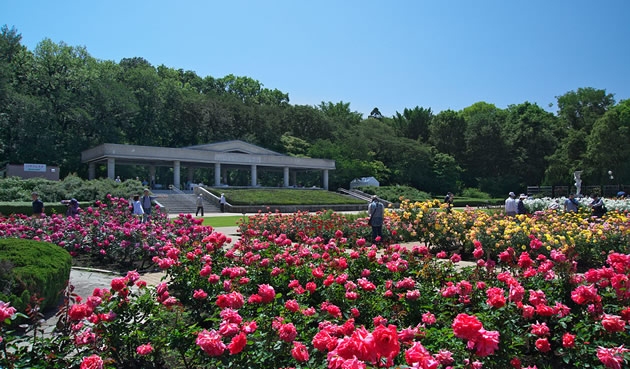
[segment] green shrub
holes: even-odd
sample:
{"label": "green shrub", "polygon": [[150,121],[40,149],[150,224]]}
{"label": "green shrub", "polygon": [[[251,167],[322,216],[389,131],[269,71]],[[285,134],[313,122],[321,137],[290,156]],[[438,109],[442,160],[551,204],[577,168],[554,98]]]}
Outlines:
{"label": "green shrub", "polygon": [[319,190],[295,189],[246,189],[208,188],[206,189],[218,197],[224,192],[227,202],[233,205],[320,205],[343,204],[361,204],[366,202],[351,197],[332,192]]}
{"label": "green shrub", "polygon": [[[0,214],[5,215],[17,214],[32,215],[32,202],[22,201],[24,202],[0,202]],[[54,214],[65,214],[67,210],[67,206],[63,204],[59,203],[45,203],[44,206],[45,213],[48,215]],[[94,204],[94,202],[80,202],[80,208],[84,209]]]}
{"label": "green shrub", "polygon": [[491,198],[490,194],[484,192],[477,188],[465,188],[461,193],[461,197],[468,198],[489,199]]}
{"label": "green shrub", "polygon": [[376,195],[380,198],[395,203],[399,203],[401,197],[412,201],[421,201],[430,200],[431,196],[425,192],[409,186],[382,186],[378,187],[372,186],[361,186],[356,189],[372,195]]}
{"label": "green shrub", "polygon": [[61,181],[51,181],[39,178],[23,179],[16,177],[12,177],[4,179],[0,179],[0,201],[12,201],[10,202],[30,201],[32,191],[38,192],[42,201],[49,202],[58,202],[61,200],[75,198],[81,201],[94,201],[98,200],[105,201],[107,194],[117,197],[123,197],[127,198],[135,194],[141,194],[143,189],[141,182],[136,180],[127,180],[121,183],[117,183],[113,180],[109,179],[83,180],[75,175],[70,175]]}
{"label": "green shrub", "polygon": [[71,266],[71,256],[67,251],[60,247],[51,243],[21,239],[1,239],[0,244],[0,300],[10,302],[18,311],[23,312],[30,301],[31,296],[35,294],[44,299],[42,303],[42,308],[56,306],[58,299],[58,294],[65,286],[69,278]]}
{"label": "green shrub", "polygon": [[463,207],[468,206],[472,207],[481,206],[487,206],[485,205],[493,206],[502,205],[506,199],[498,198],[493,198],[483,199],[479,198],[459,197],[455,197],[453,203],[453,207]]}

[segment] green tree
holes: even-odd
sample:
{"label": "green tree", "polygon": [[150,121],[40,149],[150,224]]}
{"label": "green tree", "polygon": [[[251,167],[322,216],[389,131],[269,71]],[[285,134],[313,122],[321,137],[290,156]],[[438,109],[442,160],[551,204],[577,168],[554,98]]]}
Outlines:
{"label": "green tree", "polygon": [[603,184],[610,183],[607,172],[611,170],[617,179],[615,183],[625,183],[630,177],[630,163],[627,158],[630,158],[630,100],[623,100],[616,106],[606,112],[603,117],[599,118],[594,125],[592,131],[587,140],[588,146],[586,157],[586,161],[589,175],[593,180]]}
{"label": "green tree", "polygon": [[551,113],[547,112],[535,104],[526,102],[518,105],[510,105],[507,110],[507,114],[504,127],[506,143],[510,150],[512,174],[517,177],[523,188],[530,183],[536,185],[542,182],[547,164],[547,157],[553,154],[558,142],[556,135],[557,129],[557,118]]}
{"label": "green tree", "polygon": [[346,129],[357,125],[361,122],[362,118],[362,114],[358,112],[350,110],[350,103],[345,103],[341,101],[337,103],[327,102],[322,102],[316,107],[320,110],[333,122],[337,125],[339,125]]}
{"label": "green tree", "polygon": [[461,162],[465,157],[465,142],[466,122],[460,113],[450,110],[445,110],[434,116],[429,127],[429,143],[435,147],[439,152],[447,154]]}
{"label": "green tree", "polygon": [[419,140],[423,142],[427,141],[429,134],[429,128],[433,115],[430,108],[421,108],[417,106],[412,109],[405,108],[402,115],[397,111],[391,121],[398,135],[415,140]]}
{"label": "green tree", "polygon": [[597,89],[590,87],[578,88],[577,91],[570,91],[561,96],[557,96],[558,116],[566,122],[570,128],[575,130],[584,129],[589,134],[594,122],[606,113],[605,112],[615,104],[613,94],[607,94],[605,90]]}

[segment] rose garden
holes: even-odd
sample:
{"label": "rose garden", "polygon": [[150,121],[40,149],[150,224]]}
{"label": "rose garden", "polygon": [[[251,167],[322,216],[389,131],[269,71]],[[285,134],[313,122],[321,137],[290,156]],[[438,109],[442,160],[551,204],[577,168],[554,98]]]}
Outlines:
{"label": "rose garden", "polygon": [[34,219],[14,214],[0,219],[0,238],[27,239],[54,243],[85,263],[104,263],[130,269],[159,268],[166,273],[161,284],[149,287],[136,270],[112,279],[110,289],[96,289],[90,296],[76,296],[69,285],[61,293],[64,302],[57,313],[59,321],[52,336],[40,333],[37,294],[15,307],[7,301],[0,302],[0,366],[8,368],[362,368],[393,367],[408,368],[623,368],[630,362],[630,247],[630,219],[626,210],[612,209],[601,219],[584,212],[569,214],[548,210],[511,218],[475,209],[446,213],[439,201],[403,202],[398,209],[387,209],[383,240],[372,245],[366,218],[347,217],[331,212],[282,214],[261,213],[240,224],[240,240],[231,239],[187,215],[172,219],[159,214],[146,224],[128,215],[128,200],[112,197],[83,210],[77,218],[56,216]]}

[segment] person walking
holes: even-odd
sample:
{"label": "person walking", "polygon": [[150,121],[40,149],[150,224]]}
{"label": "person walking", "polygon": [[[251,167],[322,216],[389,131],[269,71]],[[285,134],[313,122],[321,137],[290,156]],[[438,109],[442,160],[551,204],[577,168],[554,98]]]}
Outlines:
{"label": "person walking", "polygon": [[143,210],[143,214],[142,212],[143,217],[142,222],[146,222],[150,219],[152,210],[152,201],[157,197],[153,196],[149,196],[149,189],[144,189],[144,194],[140,200],[141,205]]}
{"label": "person walking", "polygon": [[575,198],[575,196],[572,192],[565,201],[564,204],[564,208],[565,212],[577,212],[578,209],[580,205],[578,201]]}
{"label": "person walking", "polygon": [[202,218],[204,216],[203,199],[201,194],[199,194],[196,200],[196,204],[197,208],[196,211],[196,215],[197,217],[199,213],[201,210],[201,214]]}
{"label": "person walking", "polygon": [[454,195],[452,192],[448,192],[445,198],[444,203],[448,205],[449,206],[445,209],[447,213],[451,213],[453,205]]}
{"label": "person walking", "polygon": [[368,207],[368,213],[370,217],[368,223],[372,228],[372,239],[373,243],[379,243],[382,239],[382,227],[384,215],[384,205],[381,203],[376,195],[373,195],[371,201]]}
{"label": "person walking", "polygon": [[45,214],[44,209],[44,204],[38,197],[38,193],[36,192],[32,192],[32,217],[35,218],[40,218]]}
{"label": "person walking", "polygon": [[505,202],[505,211],[506,215],[511,217],[516,215],[517,213],[517,205],[516,196],[514,192],[510,192],[508,197]]}
{"label": "person walking", "polygon": [[139,195],[134,195],[133,200],[133,215],[139,217],[143,217],[142,222],[144,223],[145,222],[144,218],[145,212],[141,203]]}
{"label": "person walking", "polygon": [[524,201],[527,197],[524,193],[519,196],[519,200],[517,204],[517,214],[519,215],[523,215],[527,214],[527,211]]}
{"label": "person walking", "polygon": [[223,214],[225,212],[225,208],[226,200],[224,193],[221,193],[220,200],[220,209]]}

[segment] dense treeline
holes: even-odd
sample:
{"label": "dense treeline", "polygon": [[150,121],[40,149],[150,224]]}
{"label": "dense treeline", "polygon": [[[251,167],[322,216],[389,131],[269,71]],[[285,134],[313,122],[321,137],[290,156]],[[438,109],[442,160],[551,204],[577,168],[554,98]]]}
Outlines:
{"label": "dense treeline", "polygon": [[436,114],[429,108],[415,107],[389,117],[382,116],[376,107],[366,119],[344,102],[322,102],[319,106],[290,105],[288,94],[267,88],[252,78],[229,75],[222,78],[200,77],[195,72],[161,66],[155,67],[142,58],[124,58],[119,63],[94,59],[85,48],[44,40],[32,51],[21,44],[21,34],[4,26],[0,35],[0,164],[30,162],[60,165],[63,175],[74,172],[86,177],[88,166],[80,164],[80,152],[88,148],[105,142],[178,147],[234,139],[239,139],[287,154],[336,159],[338,169],[330,174],[331,187],[345,186],[354,178],[373,175],[384,184],[406,184],[435,194],[474,186],[494,194],[521,189],[528,184],[571,184],[573,170],[584,169],[584,184],[610,184],[606,171],[613,170],[616,182],[630,180],[630,100],[615,102],[612,94],[593,88],[580,88],[557,97],[557,114],[550,113],[535,104],[526,102],[501,109],[490,103],[480,102],[459,111],[446,110]]}

